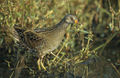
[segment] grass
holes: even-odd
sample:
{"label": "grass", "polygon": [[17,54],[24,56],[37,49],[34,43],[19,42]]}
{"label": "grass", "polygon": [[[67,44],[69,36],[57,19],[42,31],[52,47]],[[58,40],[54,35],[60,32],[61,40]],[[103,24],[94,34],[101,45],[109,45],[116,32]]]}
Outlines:
{"label": "grass", "polygon": [[[43,0],[45,1],[39,0],[2,0],[4,1],[0,1],[0,53],[2,61],[1,62],[0,66],[5,68],[4,69],[4,70],[8,70],[7,75],[8,73],[8,77],[13,76],[12,74],[17,62],[17,54],[21,53],[26,53],[27,59],[26,60],[27,64],[27,69],[25,69],[22,73],[26,74],[26,78],[30,76],[35,77],[38,75],[42,77],[46,77],[46,73],[45,75],[44,72],[38,73],[38,71],[35,64],[37,60],[35,58],[35,62],[32,61],[35,57],[29,54],[30,53],[27,54],[17,43],[15,31],[13,27],[16,24],[20,25],[28,29],[33,29],[37,27],[49,27],[54,25],[60,21],[66,14],[72,14],[76,15],[79,20],[79,24],[71,26],[67,30],[64,41],[53,53],[54,54],[50,54],[45,57],[44,62],[49,73],[48,76],[52,73],[53,76],[53,73],[56,77],[60,76],[60,73],[64,74],[65,72],[69,72],[75,75],[77,75],[73,73],[79,73],[75,71],[78,66],[77,65],[85,61],[90,57],[94,55],[97,57],[98,56],[103,57],[107,60],[108,60],[114,64],[118,71],[120,71],[120,54],[119,50],[120,36],[119,29],[120,31],[120,22],[119,24],[120,16],[120,4],[119,0],[114,1],[110,0],[105,0],[107,1],[101,0],[94,0],[96,1],[89,0],[83,1],[85,0]],[[79,68],[80,71],[89,75],[88,66],[84,65],[83,66],[84,70]],[[1,68],[1,74],[0,72],[1,77],[5,77],[5,74],[1,75],[3,72]]]}

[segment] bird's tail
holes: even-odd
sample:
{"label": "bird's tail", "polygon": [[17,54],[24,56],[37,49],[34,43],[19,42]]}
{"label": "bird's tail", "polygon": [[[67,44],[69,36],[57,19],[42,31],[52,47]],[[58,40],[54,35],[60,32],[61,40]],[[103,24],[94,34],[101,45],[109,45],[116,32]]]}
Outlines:
{"label": "bird's tail", "polygon": [[[25,66],[24,62],[25,60],[25,55],[26,54],[22,55],[18,53],[17,55],[19,59],[16,66],[15,71],[15,78],[19,78],[20,74],[22,70]],[[20,44],[21,47],[23,47],[23,43],[22,45],[21,42],[25,41],[24,40],[24,33],[26,30],[26,28],[24,28],[20,25],[15,25],[14,28],[17,33],[18,34],[20,43],[19,44]],[[26,46],[24,46],[24,47],[25,47]]]}
{"label": "bird's tail", "polygon": [[23,41],[25,41],[21,39],[24,39],[24,33],[26,30],[26,28],[24,28],[18,25],[15,25],[14,28],[18,34],[21,40]]}
{"label": "bird's tail", "polygon": [[20,36],[21,36],[26,29],[18,25],[15,25],[14,28]]}

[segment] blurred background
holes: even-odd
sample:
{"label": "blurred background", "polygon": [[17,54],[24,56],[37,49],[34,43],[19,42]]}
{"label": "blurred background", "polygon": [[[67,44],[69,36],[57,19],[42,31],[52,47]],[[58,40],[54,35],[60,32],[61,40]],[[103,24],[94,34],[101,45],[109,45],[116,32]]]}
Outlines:
{"label": "blurred background", "polygon": [[[18,58],[19,54],[21,55],[25,54],[27,57],[25,60],[26,68],[22,69],[20,76],[20,78],[75,78],[120,78],[120,0],[0,0],[0,78],[13,78],[15,73],[14,72],[17,63],[19,59]],[[37,62],[37,58],[35,56],[34,52],[29,52],[24,48],[26,47],[21,47],[21,45],[18,41],[18,36],[14,28],[15,25],[19,25],[23,28],[30,29],[38,28],[51,27],[56,24],[67,14],[71,14],[76,15],[79,21],[79,24],[71,26],[68,28],[63,41],[58,48],[54,51],[53,50],[53,54],[49,54],[45,56],[44,61],[45,67],[47,68],[47,72],[43,70],[39,71],[38,70],[36,62]]]}

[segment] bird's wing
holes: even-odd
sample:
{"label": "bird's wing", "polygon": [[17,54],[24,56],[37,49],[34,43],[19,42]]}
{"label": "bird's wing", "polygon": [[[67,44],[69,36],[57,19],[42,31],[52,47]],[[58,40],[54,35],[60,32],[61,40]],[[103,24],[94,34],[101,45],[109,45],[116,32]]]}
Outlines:
{"label": "bird's wing", "polygon": [[29,31],[24,32],[25,40],[27,45],[31,48],[42,47],[45,42],[45,40],[42,36],[41,34],[41,36],[32,31],[29,30]]}

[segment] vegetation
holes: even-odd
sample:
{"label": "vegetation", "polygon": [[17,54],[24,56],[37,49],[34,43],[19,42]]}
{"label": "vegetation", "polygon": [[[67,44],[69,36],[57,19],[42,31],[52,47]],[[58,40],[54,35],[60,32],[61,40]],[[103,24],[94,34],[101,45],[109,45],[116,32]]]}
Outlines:
{"label": "vegetation", "polygon": [[[21,55],[26,55],[25,64],[26,62],[26,68],[22,69],[20,76],[22,78],[22,77],[27,78],[31,77],[34,78],[38,77],[47,78],[45,77],[56,78],[71,78],[77,77],[79,78],[83,76],[87,78],[119,78],[120,76],[120,20],[120,0],[0,0],[0,78],[10,78],[14,77],[14,71],[19,59],[18,57]],[[47,68],[47,72],[43,70],[39,71],[36,64],[37,60],[36,55],[35,57],[34,51],[30,52],[26,48],[21,46],[22,44],[18,42],[18,37],[16,32],[13,27],[15,26],[13,25],[19,25],[27,29],[33,29],[37,27],[41,28],[44,27],[49,27],[54,25],[60,21],[66,14],[73,14],[77,16],[79,20],[79,23],[69,27],[65,36],[64,42],[60,44],[60,45],[52,54],[48,54],[44,59],[44,63],[46,68]],[[97,75],[96,76],[96,72],[98,73],[101,71],[100,75],[101,74],[105,75],[105,77]],[[104,67],[105,71],[105,72],[101,70],[102,66]],[[115,75],[110,76],[111,73]]]}

